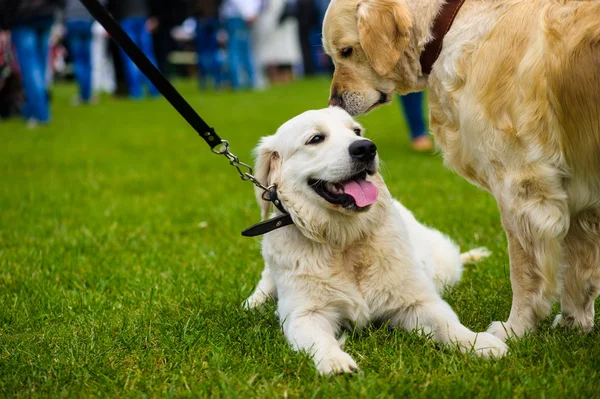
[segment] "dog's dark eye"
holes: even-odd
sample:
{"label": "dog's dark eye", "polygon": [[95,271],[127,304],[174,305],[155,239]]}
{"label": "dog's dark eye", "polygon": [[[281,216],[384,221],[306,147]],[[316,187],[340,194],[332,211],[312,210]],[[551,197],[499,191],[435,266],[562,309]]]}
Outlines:
{"label": "dog's dark eye", "polygon": [[353,48],[351,47],[347,47],[340,50],[340,52],[341,56],[346,58],[350,56],[352,54],[353,50]]}
{"label": "dog's dark eye", "polygon": [[305,144],[310,145],[315,144],[319,144],[325,141],[325,135],[321,134],[318,134],[314,136]]}
{"label": "dog's dark eye", "polygon": [[357,136],[361,136],[362,130],[360,128],[356,128],[355,127],[354,132]]}

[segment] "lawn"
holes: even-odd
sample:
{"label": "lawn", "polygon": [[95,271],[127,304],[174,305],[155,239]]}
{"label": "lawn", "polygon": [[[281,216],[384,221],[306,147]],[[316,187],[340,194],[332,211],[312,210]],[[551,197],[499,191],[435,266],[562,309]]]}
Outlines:
{"label": "lawn", "polygon": [[[503,359],[488,361],[447,350],[413,333],[370,327],[349,337],[345,347],[362,369],[354,376],[319,377],[308,355],[293,352],[285,341],[271,307],[260,312],[242,310],[240,305],[258,281],[262,267],[258,239],[243,238],[240,230],[258,221],[259,214],[250,183],[242,182],[224,158],[215,156],[164,100],[126,101],[105,97],[94,107],[69,107],[75,87],[62,85],[53,90],[53,124],[29,131],[19,119],[0,124],[0,397],[26,396],[65,397],[177,396],[212,397],[445,397],[600,397],[600,342],[598,330],[586,335],[551,328],[548,318],[536,333],[510,344],[511,353]],[[423,221],[452,236],[463,249],[486,245],[494,254],[478,266],[468,266],[460,284],[446,297],[465,325],[483,331],[491,321],[507,319],[511,298],[506,242],[493,198],[443,167],[440,155],[412,154],[404,123],[396,103],[360,119],[377,145],[384,163],[382,172],[392,193]],[[201,115],[232,143],[232,151],[248,162],[259,137],[273,133],[282,122],[305,110],[325,106],[329,81],[319,78],[258,93],[199,93],[191,82],[176,85]]]}

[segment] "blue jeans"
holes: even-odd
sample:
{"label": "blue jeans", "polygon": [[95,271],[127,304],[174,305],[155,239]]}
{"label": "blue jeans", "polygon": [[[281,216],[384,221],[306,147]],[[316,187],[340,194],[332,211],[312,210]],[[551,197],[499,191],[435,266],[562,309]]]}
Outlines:
{"label": "blue jeans", "polygon": [[53,22],[52,18],[44,18],[36,21],[30,24],[17,26],[11,29],[11,33],[12,41],[16,51],[22,74],[23,83],[26,99],[23,108],[23,116],[27,119],[34,119],[40,122],[45,123],[49,122],[50,118],[49,100],[47,90],[47,83],[46,74],[49,58],[49,42],[50,30]]}
{"label": "blue jeans", "polygon": [[92,65],[91,54],[92,32],[91,30],[93,21],[79,20],[71,20],[66,22],[67,32],[67,36],[74,65],[75,75],[80,91],[80,97],[83,102],[89,102],[92,95]]}
{"label": "blue jeans", "polygon": [[319,28],[321,28],[322,23],[324,19],[325,14],[331,0],[315,0],[315,3],[318,14],[319,20]]}
{"label": "blue jeans", "polygon": [[246,77],[246,82],[245,86],[251,87],[255,87],[255,68],[251,45],[251,33],[250,28],[246,22],[241,18],[231,18],[224,21],[228,35],[229,69],[230,78],[232,86],[235,89],[242,87],[243,74],[245,71]]}
{"label": "blue jeans", "polygon": [[223,81],[222,70],[222,65],[219,54],[219,47],[217,39],[217,34],[219,27],[219,21],[215,18],[197,19],[196,32],[196,50],[198,58],[198,75],[201,89],[206,89],[208,85],[208,81],[211,77],[217,90]]}
{"label": "blue jeans", "polygon": [[[147,19],[143,17],[134,17],[124,19],[120,22],[122,27],[135,44],[136,44],[156,67],[157,63],[154,54],[151,34],[146,30],[145,26]],[[129,90],[129,96],[135,99],[140,99],[143,95],[143,84],[147,84],[150,95],[154,97],[159,94],[157,90],[143,74],[126,54],[125,52],[121,50],[123,57],[125,70],[125,74]]]}
{"label": "blue jeans", "polygon": [[423,111],[423,92],[415,92],[403,96],[399,96],[410,130],[411,136],[413,140],[419,137],[427,134],[427,131],[425,119]]}

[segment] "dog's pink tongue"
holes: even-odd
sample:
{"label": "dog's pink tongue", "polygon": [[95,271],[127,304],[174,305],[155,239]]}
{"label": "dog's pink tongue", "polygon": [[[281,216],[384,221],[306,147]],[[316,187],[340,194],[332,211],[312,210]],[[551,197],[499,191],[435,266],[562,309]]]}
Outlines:
{"label": "dog's pink tongue", "polygon": [[378,195],[378,188],[373,184],[363,179],[357,181],[353,180],[344,183],[344,192],[354,198],[355,202],[358,207],[364,207],[372,204],[376,202]]}

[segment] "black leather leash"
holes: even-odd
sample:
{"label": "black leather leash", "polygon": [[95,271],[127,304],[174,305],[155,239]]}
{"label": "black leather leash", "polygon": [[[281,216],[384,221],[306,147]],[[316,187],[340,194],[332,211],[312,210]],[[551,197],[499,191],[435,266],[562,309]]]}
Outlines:
{"label": "black leather leash", "polygon": [[270,195],[268,199],[284,214],[252,226],[242,232],[242,236],[254,236],[261,235],[293,223],[290,215],[283,207],[277,196],[276,186],[268,187],[263,186],[254,176],[251,166],[239,160],[239,158],[229,151],[229,142],[220,138],[212,127],[207,124],[144,54],[98,0],[80,0],[96,20],[101,24],[111,37],[125,52],[140,70],[176,110],[210,147],[213,153],[225,156],[229,161],[230,165],[235,167],[243,181],[250,181]]}
{"label": "black leather leash", "polygon": [[283,207],[280,200],[278,199],[277,194],[276,187],[274,187],[268,191],[269,195],[269,199],[283,214],[262,222],[260,222],[246,229],[241,234],[248,237],[261,235],[271,231],[294,223],[290,215]]}

